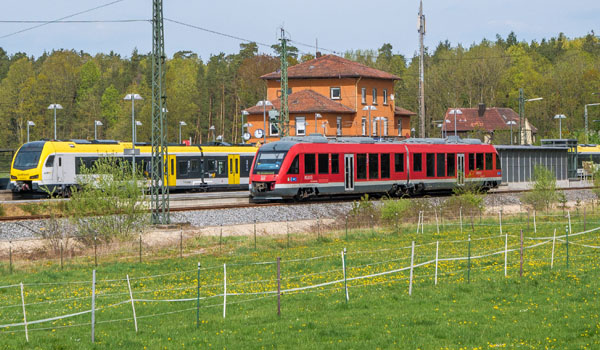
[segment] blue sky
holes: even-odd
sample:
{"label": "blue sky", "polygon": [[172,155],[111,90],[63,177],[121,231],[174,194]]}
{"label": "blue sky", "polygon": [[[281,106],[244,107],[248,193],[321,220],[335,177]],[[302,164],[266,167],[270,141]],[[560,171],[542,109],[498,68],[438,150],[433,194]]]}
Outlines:
{"label": "blue sky", "polygon": [[[419,47],[416,27],[418,0],[359,0],[247,1],[238,0],[224,1],[164,0],[164,18],[268,44],[276,43],[278,28],[283,25],[294,41],[314,45],[317,38],[320,47],[338,52],[350,49],[377,49],[384,43],[391,43],[394,51],[411,57]],[[600,0],[586,0],[560,1],[556,0],[424,0],[424,10],[427,22],[425,45],[433,49],[439,41],[448,40],[454,45],[459,42],[467,46],[484,38],[494,39],[497,32],[504,37],[513,30],[520,40],[539,40],[555,36],[562,31],[569,37],[584,36],[592,30],[600,35]],[[0,47],[12,54],[20,51],[37,57],[45,51],[56,49],[69,49],[82,50],[91,54],[114,51],[128,57],[136,46],[140,52],[149,52],[151,48],[151,24],[147,22],[127,23],[87,23],[51,24],[17,34],[9,34],[37,25],[30,23],[0,23]],[[28,1],[10,1],[3,4],[0,21],[31,20],[53,20],[116,1],[112,0],[32,0]],[[165,48],[169,56],[180,50],[192,50],[205,59],[220,52],[234,53],[239,50],[240,41],[165,21]],[[97,20],[150,19],[152,14],[152,0],[123,0],[97,10],[69,18],[69,20]],[[314,48],[296,45],[302,52],[314,52]],[[268,47],[260,47],[262,52],[273,53]]]}

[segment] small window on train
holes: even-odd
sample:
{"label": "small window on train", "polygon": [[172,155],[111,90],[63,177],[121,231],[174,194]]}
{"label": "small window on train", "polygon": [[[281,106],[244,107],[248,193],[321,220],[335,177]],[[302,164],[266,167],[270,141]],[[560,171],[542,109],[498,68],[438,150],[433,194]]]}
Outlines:
{"label": "small window on train", "polygon": [[369,161],[369,179],[375,179],[379,178],[379,154],[369,154],[368,163]]}
{"label": "small window on train", "polygon": [[188,169],[188,165],[189,161],[178,161],[178,175],[187,175]]}
{"label": "small window on train", "polygon": [[434,177],[435,175],[435,154],[431,153],[427,153],[426,156],[426,176],[429,177]]}
{"label": "small window on train", "polygon": [[52,155],[48,157],[46,163],[45,162],[45,167],[53,167],[54,159],[54,157],[56,156]]}
{"label": "small window on train", "polygon": [[445,160],[446,154],[442,153],[439,153],[435,156],[437,157],[437,162],[436,166],[437,170],[437,177],[444,177],[447,175],[445,174],[446,168],[446,163],[445,165],[446,159]]}
{"label": "small window on train", "polygon": [[366,179],[367,177],[367,155],[365,154],[357,154],[356,161],[356,173],[357,179]]}
{"label": "small window on train", "polygon": [[171,159],[171,174],[173,177],[175,170],[175,166],[174,159]]}
{"label": "small window on train", "polygon": [[501,164],[499,156],[499,154],[496,154],[496,168],[497,170],[501,170]]}
{"label": "small window on train", "polygon": [[190,163],[190,172],[198,172],[199,170],[199,161],[197,160],[191,160]]}
{"label": "small window on train", "polygon": [[422,154],[420,153],[414,153],[413,156],[413,171],[418,172],[422,171]]}
{"label": "small window on train", "polygon": [[289,168],[288,173],[289,174],[299,174],[299,155],[296,155]]}
{"label": "small window on train", "polygon": [[482,153],[477,153],[476,156],[476,170],[483,170],[484,168],[484,154]]}
{"label": "small window on train", "polygon": [[307,174],[315,174],[315,154],[305,154],[304,157],[304,173]]}
{"label": "small window on train", "polygon": [[471,153],[469,153],[468,156],[468,170],[475,170],[475,154]]}
{"label": "small window on train", "polygon": [[339,154],[331,154],[331,174],[339,174]]}
{"label": "small window on train", "polygon": [[62,166],[62,159],[60,156],[58,159],[59,161],[59,165],[58,163],[59,167]]}
{"label": "small window on train", "polygon": [[448,153],[447,156],[447,164],[446,162],[447,168],[447,176],[451,177],[455,176],[455,154],[451,153]]}
{"label": "small window on train", "polygon": [[381,154],[381,177],[382,179],[386,179],[390,178],[390,154],[384,153],[385,154]]}
{"label": "small window on train", "polygon": [[321,174],[329,174],[329,154],[318,154],[318,173]]}
{"label": "small window on train", "polygon": [[404,172],[404,154],[402,153],[396,153],[395,156],[395,172]]}
{"label": "small window on train", "polygon": [[486,153],[485,156],[485,169],[488,170],[492,170],[493,168],[493,153]]}

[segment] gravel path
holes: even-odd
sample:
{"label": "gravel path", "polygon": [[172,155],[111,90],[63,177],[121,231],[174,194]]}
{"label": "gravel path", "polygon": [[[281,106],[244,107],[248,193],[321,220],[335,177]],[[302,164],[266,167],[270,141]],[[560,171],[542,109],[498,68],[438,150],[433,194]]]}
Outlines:
{"label": "gravel path", "polygon": [[[260,223],[303,220],[321,218],[330,218],[343,217],[352,207],[352,202],[342,202],[338,203],[311,203],[298,205],[246,208],[209,210],[182,212],[173,212],[171,216],[173,223],[188,223],[194,227],[216,226],[220,225],[249,224],[255,222]],[[0,241],[28,239],[40,237],[39,233],[48,230],[49,220],[30,220],[18,222],[0,222]],[[495,194],[486,196],[485,203],[486,208],[505,206],[520,205],[519,194]],[[572,190],[565,192],[568,201],[574,203],[578,200],[582,202],[597,198],[590,190]],[[435,197],[427,199],[437,204],[444,201],[447,197]]]}

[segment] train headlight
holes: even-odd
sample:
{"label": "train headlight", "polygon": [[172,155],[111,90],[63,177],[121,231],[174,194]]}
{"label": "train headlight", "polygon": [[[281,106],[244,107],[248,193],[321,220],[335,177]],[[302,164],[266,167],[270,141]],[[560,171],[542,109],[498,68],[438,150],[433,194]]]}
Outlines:
{"label": "train headlight", "polygon": [[38,179],[39,178],[39,174],[35,175],[30,176],[30,179]]}

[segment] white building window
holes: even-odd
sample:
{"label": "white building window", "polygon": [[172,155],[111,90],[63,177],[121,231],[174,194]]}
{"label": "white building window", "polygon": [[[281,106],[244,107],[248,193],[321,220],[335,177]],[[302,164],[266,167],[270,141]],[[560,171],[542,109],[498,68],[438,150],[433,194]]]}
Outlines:
{"label": "white building window", "polygon": [[388,94],[387,89],[383,89],[383,104],[386,105],[388,104]]}
{"label": "white building window", "polygon": [[367,97],[366,88],[362,88],[361,90],[362,98],[361,100],[362,104],[366,104],[367,102]]}
{"label": "white building window", "polygon": [[362,120],[362,136],[366,136],[366,130],[367,130],[366,128],[367,122],[365,117],[363,117]]}
{"label": "white building window", "polygon": [[342,134],[342,118],[341,116],[337,116],[336,126],[337,130],[336,134],[339,136],[343,135]]}
{"label": "white building window", "polygon": [[334,87],[330,88],[330,98],[333,100],[340,100],[341,98],[341,88],[339,87]]}
{"label": "white building window", "polygon": [[387,118],[383,118],[383,132],[382,130],[383,136],[388,136],[388,120]]}
{"label": "white building window", "polygon": [[372,104],[375,105],[377,104],[377,90],[378,89],[374,88],[372,90]]}
{"label": "white building window", "polygon": [[279,135],[279,131],[276,124],[274,123],[269,122],[270,136],[277,136]]}
{"label": "white building window", "polygon": [[305,117],[296,117],[296,135],[299,136],[304,136],[306,131],[306,124]]}
{"label": "white building window", "polygon": [[372,135],[377,136],[378,136],[377,133],[377,122],[378,124],[377,118],[373,118],[372,123]]}

